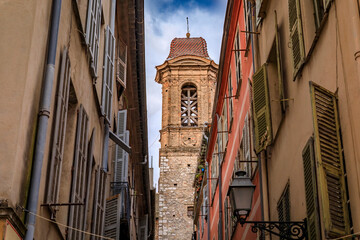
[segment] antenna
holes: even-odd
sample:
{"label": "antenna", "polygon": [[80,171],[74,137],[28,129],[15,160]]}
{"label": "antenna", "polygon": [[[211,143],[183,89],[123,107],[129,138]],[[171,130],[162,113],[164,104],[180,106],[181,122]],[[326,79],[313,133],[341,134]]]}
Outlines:
{"label": "antenna", "polygon": [[189,24],[188,17],[186,17],[187,23],[187,32],[186,37],[189,38],[190,36],[189,28]]}

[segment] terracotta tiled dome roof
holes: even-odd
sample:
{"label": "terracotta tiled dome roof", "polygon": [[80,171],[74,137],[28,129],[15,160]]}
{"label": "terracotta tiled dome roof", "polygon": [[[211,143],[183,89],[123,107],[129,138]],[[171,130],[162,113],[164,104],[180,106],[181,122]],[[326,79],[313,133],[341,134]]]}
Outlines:
{"label": "terracotta tiled dome roof", "polygon": [[202,38],[200,37],[196,37],[198,38],[174,38],[171,43],[169,55],[167,59],[175,58],[175,57],[187,55],[198,56],[206,58],[209,58],[206,41]]}

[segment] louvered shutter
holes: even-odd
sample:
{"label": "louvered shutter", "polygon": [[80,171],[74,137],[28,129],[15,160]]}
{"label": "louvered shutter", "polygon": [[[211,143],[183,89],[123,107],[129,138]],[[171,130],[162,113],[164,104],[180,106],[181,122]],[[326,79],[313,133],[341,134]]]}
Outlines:
{"label": "louvered shutter", "polygon": [[118,51],[117,68],[116,77],[117,75],[117,80],[125,89],[126,87],[126,79],[127,61],[127,48],[126,44],[121,41],[117,41],[119,42]]}
{"label": "louvered shutter", "polygon": [[90,67],[93,77],[97,77],[97,69],[99,49],[100,30],[101,20],[101,0],[89,0],[88,3],[88,9],[86,27],[85,39],[88,46],[88,48],[90,55],[90,63],[91,67]]}
{"label": "louvered shutter", "polygon": [[255,138],[255,148],[256,154],[263,150],[265,150],[267,146],[271,143],[272,139],[272,130],[270,117],[270,113],[268,85],[267,78],[266,65],[264,64],[253,76],[253,114],[254,118]]}
{"label": "louvered shutter", "polygon": [[228,211],[229,213],[228,208],[228,198],[225,198],[224,205],[224,216],[225,222],[224,220],[225,232],[225,240],[228,240],[229,238],[229,230],[228,226],[229,218]]}
{"label": "louvered shutter", "polygon": [[69,97],[70,81],[70,76],[71,70],[70,61],[68,55],[67,49],[65,48],[62,54],[62,59],[60,69],[60,75],[58,85],[57,100],[56,105],[54,127],[53,139],[51,157],[49,165],[50,166],[49,171],[46,200],[47,203],[57,203],[58,201],[60,185],[61,174],[63,155],[64,150],[66,129],[68,106]]}
{"label": "louvered shutter", "polygon": [[291,39],[292,55],[294,70],[294,77],[295,77],[300,67],[303,62],[305,53],[304,52],[304,44],[302,28],[301,14],[300,5],[300,1],[298,0],[288,0],[289,19],[290,37]]}
{"label": "louvered shutter", "polygon": [[109,124],[111,119],[112,101],[114,77],[114,66],[115,44],[115,39],[113,34],[109,26],[107,26],[106,31],[105,43],[104,54],[103,77],[102,90],[102,113]]}
{"label": "louvered shutter", "polygon": [[225,151],[227,145],[228,139],[228,102],[226,98],[225,99],[223,109],[223,115],[222,113],[223,122],[222,120],[223,126],[222,131],[223,141],[222,152],[226,152]]}
{"label": "louvered shutter", "polygon": [[324,6],[324,7],[325,10],[326,12],[329,7],[332,0],[323,0]]}
{"label": "louvered shutter", "polygon": [[121,198],[119,194],[118,194],[111,197],[106,200],[105,221],[104,232],[104,236],[112,238],[116,240],[120,240],[120,218]]}
{"label": "louvered shutter", "polygon": [[[77,128],[75,144],[75,149],[73,165],[72,170],[72,179],[70,199],[70,203],[80,203],[84,205],[71,205],[69,208],[69,226],[74,227],[72,228],[82,229],[84,225],[85,206],[84,206],[86,199],[86,175],[88,159],[87,157],[88,151],[88,145],[87,141],[88,137],[88,127],[89,121],[88,116],[85,110],[81,104],[78,113]],[[83,233],[69,229],[68,234],[68,239],[83,239],[84,236]]]}
{"label": "louvered shutter", "polygon": [[[243,150],[244,156],[246,161],[251,161],[250,141],[250,139],[249,117],[248,116],[249,114],[248,113],[245,117],[243,131]],[[251,177],[252,171],[251,166],[251,162],[246,162],[246,168],[247,176]]]}
{"label": "louvered shutter", "polygon": [[[105,208],[106,208],[105,204],[106,204],[105,198],[106,184],[106,172],[99,167],[101,166],[98,166],[96,172],[95,184],[94,195],[93,206],[92,221],[91,232],[96,234],[99,235],[103,235],[104,229]],[[91,236],[90,240],[99,240],[102,238]]]}
{"label": "louvered shutter", "polygon": [[[241,62],[241,52],[239,51],[235,51],[235,55],[236,71],[237,89],[236,91],[237,97],[240,92],[241,87],[242,83],[242,79]],[[240,50],[240,42],[239,31],[238,29],[235,38],[234,49],[236,50]]]}
{"label": "louvered shutter", "polygon": [[[290,222],[290,207],[289,188],[289,184],[287,184],[277,205],[278,217],[279,222]],[[289,233],[285,232],[282,232],[282,235],[286,235]],[[282,237],[279,239],[284,240],[287,238],[282,238]],[[282,229],[285,230],[286,232],[286,229]]]}
{"label": "louvered shutter", "polygon": [[90,187],[91,183],[91,179],[93,160],[93,152],[95,139],[95,128],[93,128],[91,136],[89,143],[88,150],[88,157],[86,169],[86,184],[85,182],[86,191],[85,206],[84,215],[83,228],[81,229],[86,229],[86,221],[88,212],[89,204]]}
{"label": "louvered shutter", "polygon": [[347,204],[342,149],[340,137],[340,128],[337,105],[337,99],[335,95],[329,91],[311,82],[310,82],[312,106],[313,110],[314,132],[314,139],[316,158],[318,189],[321,201],[322,209],[322,221],[324,222],[326,237],[336,237],[345,235],[349,233],[349,218]]}
{"label": "louvered shutter", "polygon": [[[276,48],[277,66],[277,71],[279,87],[279,96],[280,100],[283,100],[285,98],[284,95],[284,88],[282,70],[281,49],[280,41],[280,37],[278,28],[277,17],[277,13],[276,10],[274,14],[275,18],[275,42]],[[283,113],[285,110],[285,101],[280,101],[281,106]]]}
{"label": "louvered shutter", "polygon": [[148,238],[148,215],[144,215],[141,219],[140,221],[139,236],[139,240],[147,240]]}
{"label": "louvered shutter", "polygon": [[[114,166],[114,182],[127,182],[127,161],[128,155],[120,146],[116,145],[115,151],[116,150]],[[128,143],[126,139],[129,139],[129,133],[126,133],[127,110],[120,110],[118,113],[118,121],[117,134],[120,139],[127,143]]]}
{"label": "louvered shutter", "polygon": [[310,138],[302,152],[303,164],[304,170],[305,190],[306,202],[308,235],[310,240],[320,240],[320,228],[318,212],[317,191],[316,178],[315,161],[314,157],[313,140],[314,139]]}
{"label": "louvered shutter", "polygon": [[228,83],[228,91],[229,99],[228,97],[229,105],[229,123],[231,126],[231,124],[233,120],[233,93],[232,80],[231,69],[229,70]]}

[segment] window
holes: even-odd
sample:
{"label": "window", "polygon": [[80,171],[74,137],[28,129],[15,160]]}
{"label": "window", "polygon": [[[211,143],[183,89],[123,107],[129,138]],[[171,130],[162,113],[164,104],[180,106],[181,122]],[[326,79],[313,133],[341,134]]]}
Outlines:
{"label": "window", "polygon": [[224,200],[224,218],[225,234],[225,240],[229,240],[229,215],[228,202],[228,198],[227,196]]}
{"label": "window", "polygon": [[228,95],[229,107],[229,117],[230,127],[231,129],[233,118],[233,93],[232,80],[231,69],[229,70],[228,83],[228,93],[229,97]]}
{"label": "window", "polygon": [[330,4],[332,0],[313,0],[314,6],[314,12],[316,29],[319,30],[320,26],[325,14],[325,12],[327,12],[330,6]]}
{"label": "window", "polygon": [[[88,116],[83,107],[81,104],[78,112],[77,129],[76,133],[75,148],[73,166],[71,190],[70,199],[70,203],[77,203],[82,205],[71,205],[69,208],[69,226],[79,229],[84,229],[86,220],[84,217],[86,213],[85,210],[86,209],[85,205],[87,202],[87,195],[86,190],[90,180],[90,176],[92,162],[92,158],[88,158],[88,146],[87,142],[88,136],[88,127],[89,121]],[[80,239],[83,237],[83,233],[69,229],[68,230],[68,239]]]}
{"label": "window", "polygon": [[[278,218],[279,222],[289,222],[290,220],[290,203],[289,188],[289,184],[287,184],[277,204],[277,206]],[[281,234],[286,235],[286,231]],[[282,240],[287,239],[285,238],[279,238]]]}
{"label": "window", "polygon": [[211,164],[211,192],[212,200],[214,197],[217,183],[217,179],[219,174],[218,166],[219,162],[218,158],[218,144],[215,144],[214,152],[213,152]]}
{"label": "window", "polygon": [[236,72],[236,76],[237,90],[236,95],[238,96],[240,92],[242,81],[241,61],[241,51],[239,51],[240,49],[240,42],[239,29],[238,29],[236,34],[235,37],[234,49],[236,50],[234,54],[235,54],[235,60]]}
{"label": "window", "polygon": [[123,42],[120,40],[119,40],[117,45],[118,49],[117,54],[116,73],[116,79],[118,94],[118,100],[125,89],[126,87],[126,80],[127,60],[127,45]]}
{"label": "window", "polygon": [[101,16],[101,0],[89,0],[88,3],[88,9],[86,27],[86,44],[87,44],[90,56],[90,68],[92,76],[95,78],[97,77],[97,67],[98,63],[99,45],[100,34]]}
{"label": "window", "polygon": [[303,34],[302,29],[302,25],[300,5],[300,0],[288,0],[289,18],[290,37],[291,41],[292,56],[294,71],[293,78],[295,79],[300,68],[303,63],[305,55],[304,46]]}
{"label": "window", "polygon": [[244,124],[242,137],[243,149],[243,154],[245,162],[245,169],[248,177],[251,177],[252,173],[252,165],[250,161],[252,160],[251,155],[251,150],[250,131],[250,127],[249,114],[247,114],[245,118]]}
{"label": "window", "polygon": [[330,239],[349,234],[350,230],[350,224],[346,192],[344,167],[343,158],[343,148],[341,142],[340,124],[339,121],[337,99],[335,94],[311,82],[310,81],[311,98],[312,102],[314,133],[315,162],[317,177],[319,199],[322,207],[322,218],[328,220],[324,222],[325,231]]}
{"label": "window", "polygon": [[187,216],[191,218],[193,218],[194,214],[194,207],[192,206],[188,206],[187,209]]}
{"label": "window", "polygon": [[114,66],[115,44],[115,39],[113,34],[109,26],[107,26],[106,31],[105,43],[104,52],[103,73],[102,92],[102,103],[101,101],[102,113],[109,124],[111,120],[112,102],[113,88],[114,70]]}
{"label": "window", "polygon": [[251,20],[252,16],[251,11],[252,13],[252,8],[251,1],[249,0],[245,0],[244,3],[244,14],[245,20],[246,38],[246,48],[248,48],[250,43],[249,38],[250,40],[250,32],[252,31]]}
{"label": "window", "polygon": [[181,125],[184,126],[197,126],[198,124],[198,107],[197,90],[195,86],[190,84],[189,84],[182,86],[181,97]]}
{"label": "window", "polygon": [[[54,203],[58,203],[59,195],[60,183],[64,149],[65,141],[66,128],[68,108],[69,101],[70,85],[70,76],[71,70],[70,61],[68,55],[66,47],[63,51],[62,56],[58,85],[56,105],[53,136],[52,145],[51,156],[49,162],[48,182],[47,189],[46,202],[50,204]],[[52,211],[52,218],[55,218],[55,213],[58,209],[55,207],[51,209]]]}
{"label": "window", "polygon": [[[116,145],[115,150],[116,151],[114,165],[114,182],[119,183],[120,183],[128,182],[128,153],[121,148],[120,146]],[[121,110],[119,111],[118,112],[118,124],[117,133],[118,137],[126,143],[129,144],[129,131],[126,130],[127,118],[127,110]],[[113,193],[117,195],[117,192]]]}
{"label": "window", "polygon": [[[98,235],[102,235],[104,231],[105,203],[106,177],[106,173],[103,169],[98,166],[95,175],[96,175],[95,182],[94,198],[93,203],[92,217],[92,221],[91,232]],[[97,237],[93,237],[92,235],[91,240],[99,240],[103,238]]]}
{"label": "window", "polygon": [[272,139],[272,129],[270,117],[269,97],[268,88],[266,65],[261,66],[253,76],[253,85],[252,89],[253,101],[253,113],[255,133],[255,148],[256,154],[263,150],[265,150],[267,146],[271,143]]}

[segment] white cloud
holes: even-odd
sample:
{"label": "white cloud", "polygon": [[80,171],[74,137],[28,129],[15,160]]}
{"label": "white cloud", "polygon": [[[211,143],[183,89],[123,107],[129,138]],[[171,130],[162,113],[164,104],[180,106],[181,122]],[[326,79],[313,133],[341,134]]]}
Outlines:
{"label": "white cloud", "polygon": [[155,8],[163,3],[171,3],[175,1],[171,0],[145,0],[145,24],[146,56],[147,101],[148,121],[148,132],[149,154],[154,160],[154,183],[157,183],[159,172],[158,164],[160,143],[158,142],[159,131],[161,128],[161,85],[155,82],[156,71],[155,66],[160,65],[165,61],[169,53],[171,40],[176,37],[185,37],[186,31],[186,17],[189,17],[190,29],[191,37],[202,37],[206,40],[209,54],[210,57],[218,64],[222,37],[226,1],[215,0],[220,7],[206,9],[200,8],[196,5],[196,1],[193,1],[188,5],[193,7],[187,9],[179,8],[170,10],[168,7],[165,13]]}

